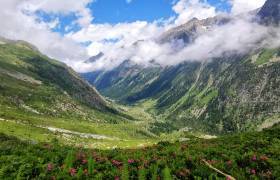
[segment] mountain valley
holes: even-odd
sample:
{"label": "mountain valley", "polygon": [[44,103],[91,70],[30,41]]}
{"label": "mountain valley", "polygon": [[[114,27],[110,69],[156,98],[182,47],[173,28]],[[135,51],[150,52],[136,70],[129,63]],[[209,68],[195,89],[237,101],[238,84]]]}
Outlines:
{"label": "mountain valley", "polygon": [[[280,0],[267,0],[262,7],[242,13],[214,12],[215,16],[204,18],[189,18],[187,22],[176,25],[176,19],[160,20],[154,22],[148,31],[161,33],[150,39],[145,36],[142,40],[133,29],[129,29],[128,40],[114,37],[117,33],[103,30],[109,28],[121,29],[129,23],[112,25],[108,24],[88,25],[89,31],[85,30],[87,17],[73,21],[71,25],[74,30],[67,26],[60,32],[61,24],[53,27],[53,23],[59,23],[65,14],[79,19],[91,11],[66,12],[67,5],[74,7],[74,2],[68,2],[58,7],[49,6],[47,11],[32,11],[40,6],[30,1],[18,7],[25,16],[33,17],[41,29],[47,28],[62,42],[66,39],[74,49],[68,49],[59,43],[47,48],[40,42],[38,47],[27,40],[18,40],[0,35],[0,180],[21,179],[108,179],[123,180],[136,179],[140,180],[205,179],[217,180],[254,179],[278,179],[280,175],[280,57]],[[95,55],[81,60],[58,59],[46,52],[65,53],[60,48],[65,49],[79,57],[80,48],[89,50],[94,46]],[[101,27],[102,33],[109,33],[107,38],[94,41],[95,34],[88,39],[73,31],[87,32]],[[190,3],[191,8],[205,8],[211,13],[211,6],[199,1],[178,1],[172,11],[182,11],[180,3]],[[44,24],[40,22],[56,16],[54,11],[62,7],[57,21]],[[69,42],[78,37],[84,39],[73,44]],[[143,26],[141,22],[137,21],[135,26]],[[127,42],[132,33],[133,41]],[[95,51],[102,46],[104,51]],[[126,1],[127,5],[136,2]],[[193,5],[202,3],[202,7]],[[40,7],[51,1],[47,0]],[[21,36],[21,29],[16,31]],[[160,31],[155,30],[157,25]],[[127,44],[123,45],[122,40]]]}

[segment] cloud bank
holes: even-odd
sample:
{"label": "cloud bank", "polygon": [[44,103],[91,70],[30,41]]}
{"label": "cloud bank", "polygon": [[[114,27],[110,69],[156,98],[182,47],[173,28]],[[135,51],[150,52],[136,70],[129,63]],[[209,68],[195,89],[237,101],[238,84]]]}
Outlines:
{"label": "cloud bank", "polygon": [[[59,20],[57,18],[53,21],[49,22],[43,22],[39,20],[35,13],[35,11],[39,10],[50,11],[53,13],[65,13],[78,12],[79,14],[83,14],[82,8],[86,3],[86,1],[80,1],[72,0],[71,2],[76,2],[76,9],[69,8],[74,4],[70,4],[70,1],[71,0],[62,0],[58,1],[50,0],[46,1],[46,0],[41,1],[29,0],[24,1],[20,0],[10,0],[6,1],[0,1],[0,16],[1,22],[0,35],[7,38],[17,40],[24,40],[29,42],[33,44],[38,47],[40,51],[49,56],[60,60],[67,63],[72,62],[78,61],[85,58],[88,58],[88,54],[85,48],[84,48],[78,43],[69,38],[61,36],[57,33],[53,32],[51,28],[53,28],[59,24]],[[81,15],[78,20],[79,24],[84,22],[85,17]]]}
{"label": "cloud bank", "polygon": [[102,69],[108,70],[117,66],[125,60],[130,60],[136,63],[144,65],[150,65],[156,63],[162,65],[174,65],[186,61],[202,61],[220,57],[225,54],[229,55],[234,53],[243,54],[262,47],[279,46],[280,44],[275,41],[280,38],[280,33],[279,29],[271,27],[266,27],[253,22],[251,15],[247,14],[236,16],[235,15],[253,10],[262,6],[264,2],[263,0],[250,0],[246,1],[234,0],[230,1],[233,7],[229,16],[233,17],[230,23],[223,25],[211,27],[209,30],[197,37],[195,41],[187,46],[183,46],[181,41],[176,41],[169,43],[160,44],[157,40],[162,33],[171,28],[186,22],[195,17],[201,19],[215,16],[224,13],[219,11],[215,8],[204,1],[194,0],[179,0],[173,7],[174,11],[179,15],[174,19],[149,23],[145,22],[123,23],[115,25],[94,25],[68,36],[77,41],[85,41],[90,39],[92,42],[88,49],[89,55],[95,55],[100,52],[104,53],[104,56],[92,64],[83,63],[77,64],[77,67],[82,67],[83,71],[92,71]]}
{"label": "cloud bank", "polygon": [[[250,17],[243,18],[241,17],[235,19],[226,25],[213,27],[208,31],[202,34],[191,44],[185,47],[182,42],[178,41],[171,43],[160,44],[157,40],[162,33],[172,28],[185,23],[195,17],[199,19],[203,19],[225,13],[218,10],[206,1],[196,0],[179,0],[174,4],[172,8],[176,15],[167,19],[160,19],[153,22],[137,21],[131,23],[107,24],[95,24],[93,15],[87,7],[88,4],[94,2],[94,0],[43,0],[39,1],[35,0],[11,0],[7,1],[0,1],[0,14],[1,22],[0,35],[12,39],[18,39],[25,40],[35,45],[44,53],[51,57],[62,61],[73,67],[76,71],[85,72],[103,69],[110,69],[116,67],[125,60],[130,60],[142,65],[150,65],[151,61],[164,65],[173,65],[185,61],[200,61],[218,57],[225,53],[245,53],[253,49],[260,47],[275,46],[279,46],[279,29],[271,28],[267,28],[252,22]],[[232,7],[230,14],[235,15],[253,10],[262,6],[265,0],[228,0]],[[77,17],[67,28],[71,29],[70,26],[77,25],[81,28],[77,31],[66,30],[67,34],[62,35],[52,31],[52,29],[59,26],[61,22],[57,15],[63,16],[74,15]],[[84,61],[91,56],[96,55],[101,52],[105,55],[92,65]],[[55,17],[49,22],[43,22],[36,13],[43,12]]]}

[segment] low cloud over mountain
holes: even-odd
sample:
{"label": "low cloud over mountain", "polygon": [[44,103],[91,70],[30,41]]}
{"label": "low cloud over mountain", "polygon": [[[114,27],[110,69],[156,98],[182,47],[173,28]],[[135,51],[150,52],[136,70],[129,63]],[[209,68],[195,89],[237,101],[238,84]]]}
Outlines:
{"label": "low cloud over mountain", "polygon": [[[31,0],[27,1],[12,0],[0,2],[0,16],[2,20],[1,25],[0,35],[12,39],[20,39],[25,40],[35,45],[44,53],[54,58],[61,60],[80,72],[85,72],[100,69],[112,69],[127,59],[143,65],[150,65],[150,61],[165,65],[171,65],[179,63],[183,61],[200,61],[213,58],[228,53],[245,53],[253,49],[267,46],[267,41],[271,39],[275,40],[271,45],[278,45],[279,29],[272,27],[266,27],[255,22],[254,15],[245,14],[260,7],[264,4],[265,0],[250,0],[246,1],[236,0],[227,1],[231,8],[227,11],[216,6],[210,4],[206,1],[192,0],[179,0],[174,2],[172,9],[175,15],[168,18],[164,18],[148,22],[148,21],[121,22],[116,24],[102,23],[95,23],[94,16],[94,12],[90,11],[89,5],[95,1],[88,0],[68,2],[47,0],[38,2]],[[186,46],[186,42],[179,39],[170,42],[160,43],[161,35],[168,31],[176,30],[176,27],[180,26],[194,18],[198,18],[197,22],[201,24],[193,29],[194,33],[190,43]],[[227,23],[217,24],[209,24],[199,21],[203,19],[217,17],[230,17],[231,21]],[[93,63],[85,63],[85,60],[92,56],[98,55],[103,52],[103,56]],[[56,30],[61,28],[65,22],[61,22],[62,17],[68,18],[74,16],[69,20],[61,33]],[[76,8],[71,8],[74,3]],[[129,6],[135,3],[133,1]]]}

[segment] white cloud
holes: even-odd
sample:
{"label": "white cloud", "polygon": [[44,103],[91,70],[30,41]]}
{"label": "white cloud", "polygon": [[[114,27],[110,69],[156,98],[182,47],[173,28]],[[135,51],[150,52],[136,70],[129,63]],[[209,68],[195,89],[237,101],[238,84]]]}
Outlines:
{"label": "white cloud", "polygon": [[262,6],[263,6],[266,0],[231,0],[232,8],[231,12],[234,14],[238,14],[254,10],[261,7]]}
{"label": "white cloud", "polygon": [[34,11],[41,10],[47,13],[60,14],[62,14],[67,15],[71,13],[75,13],[78,17],[78,18],[77,22],[83,27],[87,26],[92,23],[90,22],[94,19],[93,18],[89,9],[85,7],[90,3],[94,1],[92,0],[39,0],[41,1],[35,0],[27,0],[25,4],[25,8],[31,11]]}
{"label": "white cloud", "polygon": [[[226,25],[213,27],[210,31],[202,34],[193,43],[186,47],[182,47],[180,42],[161,44],[157,43],[157,39],[163,32],[172,27],[182,24],[195,17],[201,19],[214,16],[220,13],[216,9],[205,1],[195,0],[180,0],[173,5],[173,9],[178,16],[167,19],[162,19],[154,22],[136,21],[131,23],[105,24],[91,24],[93,18],[89,9],[85,6],[93,0],[44,0],[40,1],[34,0],[11,0],[7,1],[0,1],[0,16],[1,22],[0,35],[8,38],[25,40],[37,46],[43,53],[67,63],[78,71],[83,72],[99,69],[109,69],[115,67],[125,60],[129,59],[140,64],[149,65],[151,60],[164,65],[171,65],[179,63],[183,61],[194,60],[199,61],[218,57],[225,53],[233,52],[244,53],[249,51],[257,47],[266,47],[270,43],[274,42],[274,45],[280,45],[279,39],[280,35],[279,29],[268,29],[257,24],[251,23],[248,19],[237,19]],[[68,15],[73,12],[79,17],[77,21],[71,23],[64,28],[69,33],[62,37],[57,33],[50,30],[60,25],[59,19],[55,19],[48,23],[42,22],[38,22],[38,17],[33,13],[38,10],[53,14],[59,14]],[[261,6],[264,0],[230,0],[233,6],[232,11],[233,14],[250,10]],[[105,55],[94,64],[88,64],[83,62],[89,57],[97,54],[102,51]],[[77,32],[70,32],[74,23],[79,23],[83,29]],[[91,42],[88,47],[81,46],[80,43]],[[275,37],[271,39],[270,31],[273,31]],[[173,47],[180,47],[180,51],[179,49]]]}
{"label": "white cloud", "polygon": [[52,29],[56,27],[60,24],[59,18],[55,18],[54,20],[48,23],[47,24],[50,29]]}
{"label": "white cloud", "polygon": [[[88,27],[83,29],[76,33],[71,33],[66,36],[76,41],[81,42],[91,41],[92,42],[88,47],[88,53],[92,56],[102,52],[105,54],[104,58],[96,64],[92,65],[83,65],[84,69],[79,68],[82,71],[86,71],[101,68],[108,67],[106,68],[114,67],[119,64],[123,61],[133,56],[133,54],[139,54],[145,51],[144,47],[137,49],[135,44],[142,44],[147,42],[152,43],[154,39],[155,39],[163,33],[165,29],[164,26],[159,25],[159,22],[150,23],[143,21],[138,21],[131,23],[120,23],[115,25],[105,24],[93,24]],[[138,57],[138,62],[140,61],[139,56],[135,56],[134,55],[135,60]],[[146,55],[154,51],[146,51]],[[142,61],[146,61],[143,58]]]}
{"label": "white cloud", "polygon": [[[69,38],[65,37],[61,37],[58,33],[51,32],[51,28],[58,25],[56,20],[50,23],[38,22],[37,17],[32,13],[31,9],[26,9],[33,4],[26,4],[33,1],[11,0],[8,1],[0,1],[0,17],[1,21],[0,36],[3,36],[7,38],[18,40],[24,40],[29,42],[33,44],[39,48],[39,50],[53,58],[55,58],[65,62],[69,62],[70,61],[74,62],[88,57],[86,49],[82,47],[77,43]],[[27,10],[28,14],[25,13]]]}
{"label": "white cloud", "polygon": [[178,25],[185,23],[191,19],[193,18],[204,19],[206,18],[215,16],[217,14],[216,9],[214,6],[209,5],[206,1],[202,2],[199,0],[179,0],[173,7],[172,9],[178,14],[178,18],[176,19],[175,24]]}
{"label": "white cloud", "polygon": [[[202,61],[220,57],[225,55],[238,54],[245,54],[259,48],[280,46],[280,29],[276,28],[263,26],[252,22],[250,17],[243,18],[239,16],[238,18],[234,19],[229,23],[225,25],[212,27],[211,30],[201,34],[193,43],[179,50],[173,46],[182,46],[177,42],[161,44],[157,43],[153,36],[156,32],[144,34],[144,40],[131,44],[140,38],[137,39],[135,35],[139,34],[140,30],[130,37],[127,33],[126,29],[132,29],[132,26],[126,25],[118,25],[125,28],[119,28],[119,33],[116,32],[112,34],[109,33],[111,28],[115,29],[115,27],[107,27],[108,32],[104,29],[99,31],[105,34],[99,33],[93,33],[98,31],[90,32],[89,33],[99,37],[101,41],[99,42],[94,42],[88,47],[90,52],[92,49],[94,54],[101,52],[106,54],[94,64],[79,64],[79,66],[83,68],[84,71],[90,71],[98,69],[110,69],[117,66],[123,61],[128,59],[136,63],[146,65],[151,65],[151,61],[164,65],[174,65],[186,61]],[[101,37],[120,38],[119,42],[103,42]],[[151,25],[147,24],[141,27],[145,29]]]}
{"label": "white cloud", "polygon": [[[228,55],[233,54],[245,54],[259,48],[275,46],[280,46],[280,43],[272,39],[280,39],[280,29],[275,28],[271,27],[266,27],[252,22],[247,19],[234,19],[231,23],[221,26],[216,26],[210,31],[198,37],[194,42],[180,51],[174,54],[167,54],[165,58],[158,60],[162,63],[169,65],[176,64],[185,61],[192,60],[196,61],[209,60],[220,57],[226,54]],[[172,57],[172,61],[167,61],[167,59],[171,59]]]}
{"label": "white cloud", "polygon": [[[205,2],[202,2],[198,0],[181,0],[173,5],[173,10],[178,14],[177,18],[172,17],[168,19],[159,20],[152,23],[144,22],[146,21],[138,21],[130,23],[120,23],[115,25],[107,24],[92,24],[88,27],[81,30],[75,33],[70,33],[66,36],[76,41],[81,42],[92,41],[91,45],[88,46],[88,53],[92,56],[102,52],[105,54],[103,58],[93,65],[86,64],[82,65],[80,64],[77,66],[81,66],[84,68],[79,68],[80,71],[87,71],[102,68],[112,68],[116,66],[126,59],[130,59],[138,63],[146,64],[153,59],[157,59],[160,54],[169,53],[172,51],[171,45],[158,45],[155,41],[164,31],[180,24],[185,23],[192,18],[195,17],[202,19],[216,15],[215,7],[211,6]],[[137,45],[133,44],[138,41]]]}

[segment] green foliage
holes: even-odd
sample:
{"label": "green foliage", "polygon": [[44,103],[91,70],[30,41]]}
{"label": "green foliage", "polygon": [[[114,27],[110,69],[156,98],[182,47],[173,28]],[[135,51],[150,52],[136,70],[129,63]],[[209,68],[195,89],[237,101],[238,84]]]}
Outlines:
{"label": "green foliage", "polygon": [[[126,180],[129,179],[148,179],[157,180],[158,178],[165,179],[226,179],[222,175],[218,174],[204,163],[200,160],[204,159],[215,168],[238,179],[276,179],[279,177],[280,157],[279,151],[280,145],[280,137],[279,135],[280,125],[260,132],[253,132],[221,137],[213,140],[193,139],[183,143],[175,142],[176,143],[162,142],[153,146],[144,148],[123,150],[119,149],[111,150],[85,149],[62,145],[57,143],[42,143],[34,144],[1,134],[0,137],[0,171],[1,179],[50,179],[55,176],[58,179],[111,179],[118,178]],[[94,161],[94,169],[91,169],[92,165]]]}
{"label": "green foliage", "polygon": [[159,171],[158,166],[158,164],[156,164],[152,166],[152,175],[151,180],[157,180],[158,178],[157,179],[158,175],[158,169]]}
{"label": "green foliage", "polygon": [[261,65],[266,63],[270,61],[268,60],[271,60],[271,57],[272,59],[275,54],[276,56],[277,50],[278,49],[266,49],[262,51],[259,55],[255,63],[257,65]]}
{"label": "green foliage", "polygon": [[80,167],[77,174],[78,179],[82,179],[81,180],[83,179],[83,171],[82,167]]}
{"label": "green foliage", "polygon": [[170,169],[166,166],[163,170],[163,180],[172,180],[172,175],[171,177]]}
{"label": "green foliage", "polygon": [[146,180],[146,169],[145,171],[144,167],[142,167],[139,169],[138,176],[138,180]]}
{"label": "green foliage", "polygon": [[88,159],[88,171],[89,175],[93,175],[94,171],[94,161],[92,157],[90,156]]}
{"label": "green foliage", "polygon": [[129,180],[129,174],[128,165],[126,162],[122,168],[121,175],[121,180]]}
{"label": "green foliage", "polygon": [[[152,100],[155,104],[151,107],[146,107],[147,112],[151,112],[155,120],[160,120],[154,122],[149,126],[149,130],[156,134],[164,133],[184,127],[187,127],[193,131],[201,131],[205,133],[216,134],[224,134],[234,132],[242,132],[255,129],[267,119],[275,116],[279,116],[278,105],[280,100],[279,91],[280,85],[278,79],[280,75],[279,66],[279,48],[274,49],[261,49],[252,54],[248,54],[244,56],[235,56],[216,58],[211,61],[203,62],[186,62],[178,65],[161,68],[156,67],[152,68],[140,68],[123,64],[109,72],[95,72],[86,78],[93,81],[92,82],[102,94],[116,100],[133,104]],[[148,82],[144,80],[147,76],[150,81]],[[130,87],[136,87],[136,90],[131,89]],[[135,79],[129,79],[130,75]],[[126,75],[122,72],[128,72]],[[172,124],[171,128],[165,128],[170,126]]]}
{"label": "green foliage", "polygon": [[71,168],[73,167],[74,160],[75,156],[74,158],[74,154],[73,150],[70,150],[67,154],[67,155],[64,161],[65,169],[67,171]]}

